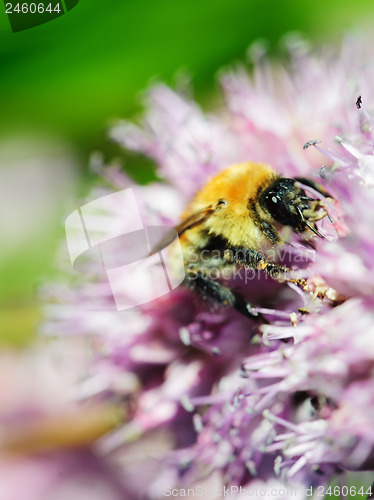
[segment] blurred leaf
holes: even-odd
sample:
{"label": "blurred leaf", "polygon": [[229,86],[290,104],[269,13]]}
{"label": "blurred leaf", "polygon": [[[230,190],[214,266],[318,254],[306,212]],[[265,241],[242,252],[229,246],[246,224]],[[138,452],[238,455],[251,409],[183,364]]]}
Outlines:
{"label": "blurred leaf", "polygon": [[367,0],[358,0],[353,4],[346,4],[333,0],[327,3],[320,0],[299,2],[295,0],[276,2],[272,0],[227,0],[176,2],[172,0],[136,0],[103,2],[98,0],[90,0],[79,4],[66,15],[50,23],[22,32],[14,34],[4,28],[0,34],[1,84],[4,100],[2,104],[2,128],[18,128],[20,123],[31,126],[47,127],[71,138],[88,153],[103,134],[109,119],[129,115],[137,109],[137,93],[146,87],[150,78],[156,76],[167,80],[181,67],[188,68],[194,76],[194,84],[200,93],[213,85],[215,72],[222,66],[243,58],[250,42],[259,37],[269,39],[273,48],[282,35],[289,30],[300,30],[313,37],[332,36],[353,25],[355,19],[374,16],[374,3]]}

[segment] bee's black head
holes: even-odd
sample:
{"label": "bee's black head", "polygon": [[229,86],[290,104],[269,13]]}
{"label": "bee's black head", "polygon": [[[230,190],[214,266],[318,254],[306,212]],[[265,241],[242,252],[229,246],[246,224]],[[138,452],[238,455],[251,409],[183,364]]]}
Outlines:
{"label": "bee's black head", "polygon": [[265,211],[279,223],[290,226],[297,232],[302,232],[308,227],[317,234],[321,236],[313,225],[308,222],[303,213],[306,210],[310,210],[311,207],[310,202],[311,198],[308,197],[303,189],[298,186],[297,180],[286,178],[277,178],[267,188],[263,190],[260,196],[260,205]]}

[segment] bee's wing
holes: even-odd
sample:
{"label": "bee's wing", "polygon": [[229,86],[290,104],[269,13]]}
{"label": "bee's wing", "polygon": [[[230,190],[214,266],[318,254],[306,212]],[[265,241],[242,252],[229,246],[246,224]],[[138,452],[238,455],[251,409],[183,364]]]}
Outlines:
{"label": "bee's wing", "polygon": [[178,236],[179,236],[188,230],[202,223],[209,218],[209,216],[214,212],[214,208],[208,207],[192,214],[182,221],[176,226],[167,233],[156,246],[152,248],[150,255],[152,255],[160,251],[165,248],[172,243],[175,239],[176,232]]}

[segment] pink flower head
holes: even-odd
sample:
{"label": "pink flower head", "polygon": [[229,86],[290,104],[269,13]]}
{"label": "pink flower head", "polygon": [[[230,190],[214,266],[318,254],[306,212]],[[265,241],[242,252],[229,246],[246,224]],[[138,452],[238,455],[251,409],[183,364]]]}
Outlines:
{"label": "pink flower head", "polygon": [[[280,481],[284,484],[325,485],[340,470],[364,469],[372,465],[374,451],[372,414],[374,353],[372,269],[374,260],[373,231],[373,157],[370,114],[365,107],[372,101],[371,88],[374,64],[347,42],[339,53],[330,50],[315,54],[302,44],[290,45],[290,67],[274,66],[263,59],[256,62],[252,76],[242,69],[221,76],[225,105],[214,114],[206,115],[195,103],[162,85],[156,85],[147,94],[145,115],[140,125],[124,122],[112,130],[112,136],[128,149],[147,155],[157,163],[161,181],[144,187],[134,185],[120,170],[102,167],[101,172],[116,190],[133,186],[145,224],[176,225],[185,205],[199,188],[224,167],[241,161],[269,162],[282,176],[305,176],[323,184],[334,199],[326,201],[332,222],[326,218],[317,225],[324,237],[309,249],[297,238],[290,241],[289,256],[304,255],[300,273],[308,282],[309,291],[268,279],[261,272],[242,286],[269,323],[263,326],[229,308],[214,307],[183,286],[156,300],[127,311],[104,310],[110,298],[99,274],[92,273],[89,279],[73,279],[44,288],[51,304],[43,330],[44,335],[87,337],[93,356],[78,391],[82,400],[109,401],[127,410],[127,420],[120,428],[100,440],[101,451],[114,456],[128,482],[128,488],[146,499],[160,498],[168,488],[193,485],[219,477],[218,483],[241,487]],[[135,484],[129,471],[138,464],[143,470],[141,485]],[[365,108],[358,110],[354,104],[360,92]],[[91,199],[111,193],[105,188],[92,194]],[[133,463],[125,458],[135,449]],[[302,148],[308,140],[316,147]],[[333,142],[338,134],[340,146]]]}

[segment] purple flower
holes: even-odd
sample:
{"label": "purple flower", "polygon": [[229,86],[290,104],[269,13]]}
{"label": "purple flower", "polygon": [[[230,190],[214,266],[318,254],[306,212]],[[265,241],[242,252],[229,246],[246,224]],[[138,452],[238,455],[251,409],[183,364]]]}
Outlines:
{"label": "purple flower", "polygon": [[224,167],[240,160],[236,138],[230,126],[218,117],[204,115],[197,105],[188,101],[163,85],[158,85],[151,89],[147,96],[146,103],[148,110],[145,120],[141,128],[126,122],[120,124],[112,130],[112,137],[127,148],[146,154],[154,159],[159,167],[158,174],[177,188],[181,196],[187,201],[208,178]]}
{"label": "purple flower", "polygon": [[[339,471],[371,468],[374,460],[373,389],[374,357],[373,268],[374,264],[373,199],[374,160],[371,133],[372,121],[366,107],[372,101],[371,88],[374,66],[359,49],[359,42],[346,42],[339,53],[327,50],[315,55],[303,43],[290,43],[290,66],[271,65],[265,58],[258,59],[252,76],[243,69],[221,76],[226,106],[207,117],[194,102],[159,84],[147,93],[145,116],[140,125],[124,122],[112,130],[112,136],[127,148],[154,158],[162,181],[145,187],[135,186],[120,170],[99,166],[100,173],[118,190],[133,187],[145,225],[175,225],[188,201],[206,181],[227,165],[247,160],[268,162],[283,176],[308,176],[324,184],[336,201],[326,201],[334,224],[325,219],[318,225],[325,238],[312,251],[295,238],[287,249],[292,259],[302,256],[300,268],[310,287],[304,291],[294,285],[280,284],[260,274],[241,285],[270,323],[262,326],[228,308],[218,308],[201,300],[194,292],[181,287],[169,294],[125,312],[109,311],[110,291],[98,273],[85,280],[73,274],[72,279],[44,287],[50,303],[43,329],[44,335],[83,337],[89,339],[92,359],[77,390],[81,400],[110,403],[126,409],[127,419],[121,427],[100,440],[100,449],[116,460],[131,490],[146,499],[160,498],[166,489],[188,487],[203,481],[248,488],[258,484],[287,484],[293,486],[326,485]],[[142,484],[131,478],[131,469],[142,466]],[[91,200],[111,192],[102,187],[91,194]],[[359,92],[362,96],[363,107],[358,111],[355,104]],[[131,287],[123,283],[123,295],[131,294]],[[303,149],[304,143],[311,140],[315,147]],[[125,459],[135,450],[133,462]]]}

